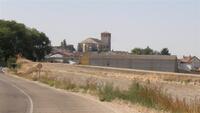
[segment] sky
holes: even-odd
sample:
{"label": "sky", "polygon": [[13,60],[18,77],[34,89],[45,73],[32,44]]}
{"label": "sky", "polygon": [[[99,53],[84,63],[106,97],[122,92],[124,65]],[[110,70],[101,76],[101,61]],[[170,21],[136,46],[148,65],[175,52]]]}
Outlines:
{"label": "sky", "polygon": [[61,40],[66,39],[68,44],[74,44],[76,48],[78,43],[87,38],[92,37],[100,39],[100,33],[106,31],[112,33],[112,49],[115,50],[128,51],[130,52],[132,48],[138,47],[143,48],[149,47],[156,50],[160,50],[165,47],[169,48],[171,53],[180,57],[184,55],[195,55],[200,57],[200,0],[0,0],[0,19],[10,20],[14,20],[18,22],[23,23],[28,27],[35,28],[44,33],[48,36],[52,43],[52,45],[60,45]]}

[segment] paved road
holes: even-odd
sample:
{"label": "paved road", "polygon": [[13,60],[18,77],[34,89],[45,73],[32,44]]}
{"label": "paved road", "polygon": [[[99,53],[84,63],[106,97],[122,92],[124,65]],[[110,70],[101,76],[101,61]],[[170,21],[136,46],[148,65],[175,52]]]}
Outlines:
{"label": "paved road", "polygon": [[36,83],[14,77],[7,75],[4,74],[0,72],[0,113],[114,113],[112,110],[99,103],[89,99],[69,93],[65,93],[60,91],[40,85]]}

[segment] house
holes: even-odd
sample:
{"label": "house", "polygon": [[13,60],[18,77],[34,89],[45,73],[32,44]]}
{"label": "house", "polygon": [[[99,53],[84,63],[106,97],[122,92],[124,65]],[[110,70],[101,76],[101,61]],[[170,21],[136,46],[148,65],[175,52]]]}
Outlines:
{"label": "house", "polygon": [[77,52],[71,52],[64,49],[60,49],[56,48],[58,49],[54,49],[49,55],[45,56],[45,60],[48,62],[64,63],[75,62],[79,62],[79,60],[80,54]]}
{"label": "house", "polygon": [[84,52],[82,53],[87,52],[93,52],[98,51],[96,52],[105,51],[111,51],[111,33],[106,32],[102,32],[104,33],[101,33],[101,40],[94,38],[90,37],[84,40],[78,44],[78,51],[80,52]]}
{"label": "house", "polygon": [[200,59],[198,57],[194,56],[193,57],[191,56],[183,56],[183,58],[179,59],[178,62],[178,68],[180,72],[185,72],[198,71],[200,68]]}

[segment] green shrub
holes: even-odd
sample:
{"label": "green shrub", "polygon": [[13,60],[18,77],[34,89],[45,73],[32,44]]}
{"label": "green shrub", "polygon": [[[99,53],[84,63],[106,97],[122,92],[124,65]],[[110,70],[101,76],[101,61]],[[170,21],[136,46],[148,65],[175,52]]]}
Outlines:
{"label": "green shrub", "polygon": [[55,84],[55,80],[53,79],[51,79],[47,77],[41,76],[42,77],[38,78],[39,81],[46,84],[50,86],[54,86]]}
{"label": "green shrub", "polygon": [[8,58],[7,63],[7,67],[12,68],[10,69],[15,69],[17,66],[16,62],[16,58],[12,57],[10,58]]}
{"label": "green shrub", "polygon": [[107,85],[106,84],[104,88],[103,86],[103,88],[99,90],[99,97],[101,101],[111,101],[116,98],[113,86],[114,85],[108,84]]}
{"label": "green shrub", "polygon": [[62,82],[64,87],[63,88],[63,89],[68,90],[72,90],[76,88],[78,88],[78,86],[70,81],[71,80],[66,80],[68,81],[64,81]]}

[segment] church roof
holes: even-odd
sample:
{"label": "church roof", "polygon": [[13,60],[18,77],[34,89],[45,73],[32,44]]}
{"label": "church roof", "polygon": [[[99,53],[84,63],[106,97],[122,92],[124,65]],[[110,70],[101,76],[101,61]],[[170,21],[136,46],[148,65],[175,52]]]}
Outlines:
{"label": "church roof", "polygon": [[84,40],[80,43],[93,43],[98,44],[102,44],[104,43],[100,40],[95,38],[88,38]]}

